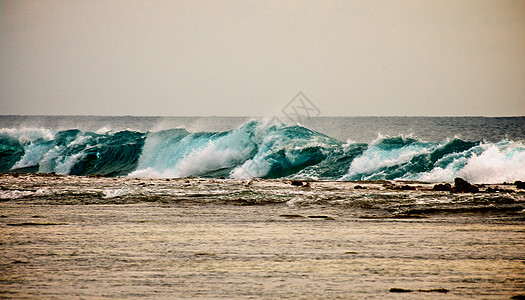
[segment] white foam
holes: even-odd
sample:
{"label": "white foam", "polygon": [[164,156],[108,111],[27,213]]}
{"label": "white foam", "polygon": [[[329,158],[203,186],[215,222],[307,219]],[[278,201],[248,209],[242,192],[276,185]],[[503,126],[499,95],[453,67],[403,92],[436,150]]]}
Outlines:
{"label": "white foam", "polygon": [[445,168],[437,167],[428,172],[420,174],[408,179],[413,179],[430,182],[452,182],[456,177],[460,177],[472,183],[492,183],[513,182],[517,180],[525,181],[525,149],[522,144],[511,142],[502,142],[495,144],[481,144],[462,153],[454,153],[444,157],[440,160],[453,159]]}
{"label": "white foam", "polygon": [[139,165],[138,169],[127,176],[133,177],[175,177],[198,176],[211,171],[229,168],[233,168],[245,162],[250,156],[256,146],[251,136],[244,126],[223,135],[213,136],[205,135],[201,137],[199,134],[190,134],[185,136],[179,140],[175,140],[169,136],[153,134],[148,137],[139,161]]}
{"label": "white foam", "polygon": [[462,169],[458,171],[457,176],[461,177],[468,181],[475,183],[492,183],[513,182],[517,180],[525,181],[525,148],[517,147],[514,144],[509,147],[499,147],[496,145],[488,145],[480,155],[474,155],[468,159],[467,164]]}
{"label": "white foam", "polygon": [[250,159],[240,166],[236,167],[230,174],[230,178],[237,179],[245,179],[259,177],[263,177],[269,173],[271,166],[269,162],[260,157],[256,158]]}
{"label": "white foam", "polygon": [[112,198],[121,197],[132,193],[132,190],[128,188],[122,188],[118,189],[107,189],[103,191],[104,196],[103,197],[103,198],[110,199]]}
{"label": "white foam", "polygon": [[55,133],[51,130],[40,128],[24,128],[16,129],[8,128],[0,129],[0,134],[4,134],[16,139],[17,139],[20,144],[26,144],[31,143],[39,139],[47,141],[54,139]]}
{"label": "white foam", "polygon": [[348,172],[341,180],[346,180],[350,179],[354,176],[361,174],[378,174],[377,172],[382,168],[403,164],[411,160],[414,156],[429,153],[435,149],[435,146],[430,146],[426,147],[420,144],[412,144],[396,149],[382,150],[374,146],[370,147],[361,155],[355,158],[350,165]]}

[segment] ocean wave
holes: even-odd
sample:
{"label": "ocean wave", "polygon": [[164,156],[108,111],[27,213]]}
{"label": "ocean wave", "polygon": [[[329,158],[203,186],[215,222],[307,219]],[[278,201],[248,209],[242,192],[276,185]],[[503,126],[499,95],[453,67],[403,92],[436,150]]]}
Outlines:
{"label": "ocean wave", "polygon": [[0,172],[35,172],[77,175],[90,175],[176,178],[185,177],[270,178],[283,178],[329,180],[415,180],[431,182],[450,182],[457,176],[476,183],[497,183],[507,181],[525,180],[525,145],[519,141],[503,140],[495,143],[480,141],[466,141],[456,137],[439,142],[427,142],[414,136],[380,136],[369,144],[363,143],[343,142],[302,126],[270,123],[253,120],[231,130],[220,132],[190,132],[181,128],[150,132],[101,130],[96,132],[87,132],[74,129],[55,131],[40,128],[24,129],[0,129]]}

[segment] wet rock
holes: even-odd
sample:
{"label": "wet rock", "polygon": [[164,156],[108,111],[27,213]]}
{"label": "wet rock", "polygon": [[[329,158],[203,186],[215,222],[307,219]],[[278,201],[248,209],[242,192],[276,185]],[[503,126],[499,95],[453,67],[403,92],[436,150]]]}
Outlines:
{"label": "wet rock", "polygon": [[434,185],[433,189],[431,190],[436,191],[450,191],[452,190],[452,186],[448,183],[443,183],[445,184],[438,184]]}
{"label": "wet rock", "polygon": [[459,178],[455,178],[454,182],[455,184],[453,188],[452,187],[452,192],[459,193],[475,193],[479,192],[479,188],[471,184],[465,180],[464,179],[457,177]]}
{"label": "wet rock", "polygon": [[385,189],[394,189],[395,187],[393,184],[389,183],[384,183],[383,186]]}
{"label": "wet rock", "polygon": [[312,216],[308,216],[308,218],[318,219],[331,220],[336,220],[333,217],[321,215],[310,215]]}
{"label": "wet rock", "polygon": [[389,291],[389,292],[394,293],[409,293],[413,291],[409,289],[397,288],[391,288]]}
{"label": "wet rock", "polygon": [[216,256],[216,254],[214,253],[202,252],[198,252],[193,255],[195,256]]}
{"label": "wet rock", "polygon": [[20,223],[8,223],[5,225],[10,226],[46,226],[63,225],[68,225],[65,223],[47,223],[29,222],[24,222]]}
{"label": "wet rock", "polygon": [[525,189],[525,182],[519,181],[515,181],[514,184],[519,189]]}
{"label": "wet rock", "polygon": [[298,180],[292,180],[291,183],[291,185],[296,186],[303,186],[303,182]]}
{"label": "wet rock", "polygon": [[433,293],[431,292],[442,293],[447,293],[450,291],[447,289],[443,288],[439,288],[437,289],[421,290],[417,290],[420,292]]}
{"label": "wet rock", "polygon": [[485,192],[490,193],[514,193],[514,191],[509,189],[505,189],[498,187],[492,188],[494,187],[488,187],[485,191]]}
{"label": "wet rock", "polygon": [[15,260],[11,263],[14,264],[27,264],[30,262],[26,261],[19,260]]}
{"label": "wet rock", "polygon": [[[417,292],[431,293],[433,292],[440,293],[447,293],[450,291],[447,289],[443,288],[440,288],[436,289],[421,290],[423,289],[417,290]],[[413,291],[409,289],[397,288],[392,288],[391,287],[390,292],[395,293],[408,293],[413,292]]]}
{"label": "wet rock", "polygon": [[397,186],[396,189],[401,190],[416,190],[416,187],[408,185],[403,185],[401,186]]}

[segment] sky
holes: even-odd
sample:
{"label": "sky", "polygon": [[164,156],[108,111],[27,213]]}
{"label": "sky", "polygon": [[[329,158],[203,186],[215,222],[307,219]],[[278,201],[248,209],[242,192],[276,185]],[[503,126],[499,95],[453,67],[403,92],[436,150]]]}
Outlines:
{"label": "sky", "polygon": [[0,114],[45,115],[224,116],[269,116],[277,114],[300,91],[318,108],[322,116],[525,116],[525,0],[394,0],[335,1],[283,0],[270,1],[234,0],[203,1],[119,0],[2,0],[0,4]]}

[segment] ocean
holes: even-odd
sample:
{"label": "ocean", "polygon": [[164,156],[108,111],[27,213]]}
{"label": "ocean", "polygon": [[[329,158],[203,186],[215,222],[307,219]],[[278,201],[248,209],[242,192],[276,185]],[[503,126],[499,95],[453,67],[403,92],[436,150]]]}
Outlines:
{"label": "ocean", "polygon": [[108,299],[388,299],[524,299],[525,291],[525,117],[503,118],[460,117],[319,117],[286,124],[275,118],[207,117],[0,116],[0,299]]}
{"label": "ocean", "polygon": [[458,176],[475,183],[499,183],[525,180],[525,117],[501,118],[461,117],[321,117],[304,119],[301,123],[283,123],[269,119],[254,119],[237,117],[116,117],[77,116],[1,116],[0,124],[0,172],[54,173],[58,174],[172,178],[191,177],[220,178],[289,178],[305,180],[411,180],[434,182],[451,182]]}

